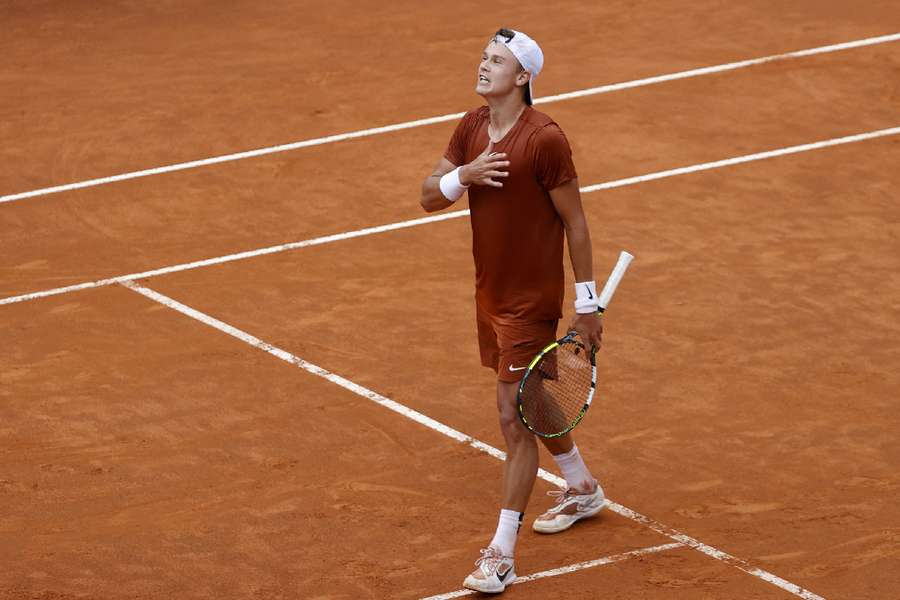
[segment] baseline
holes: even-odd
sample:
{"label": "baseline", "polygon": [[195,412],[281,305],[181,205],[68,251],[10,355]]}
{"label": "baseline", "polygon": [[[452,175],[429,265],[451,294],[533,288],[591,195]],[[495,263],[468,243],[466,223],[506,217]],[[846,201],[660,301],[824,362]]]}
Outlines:
{"label": "baseline", "polygon": [[[544,578],[567,574],[586,569],[615,563],[639,556],[662,552],[683,547],[683,544],[675,542],[667,544],[643,548],[636,550],[573,564],[553,569],[543,571],[516,578],[511,585],[516,585]],[[460,589],[455,591],[423,598],[420,600],[447,600],[468,595],[473,595],[478,592],[466,589]]]}
{"label": "baseline", "polygon": [[[246,151],[109,176],[0,196],[0,203],[8,202],[144,177],[239,160],[358,138],[450,121],[461,118],[465,113],[460,112],[305,140]],[[804,57],[891,42],[900,40],[900,32],[885,35],[728,63],[579,90],[535,99],[534,104],[543,104],[705,75],[729,71],[772,62]]]}
{"label": "baseline", "polygon": [[[315,375],[325,379],[425,426],[501,460],[505,460],[506,453],[393,400],[272,345],[256,337],[151,289],[127,280],[122,285],[147,298],[203,323]],[[721,561],[805,600],[826,600],[820,596],[774,574],[752,565],[748,562],[704,543],[611,500],[607,500],[607,508],[616,514],[642,524],[671,539],[717,560]],[[565,480],[543,469],[538,469],[538,477],[563,488]]]}
{"label": "baseline", "polygon": [[[0,299],[0,305],[32,300],[50,296],[116,284],[235,261],[307,247],[462,217],[470,214],[468,209],[456,211],[335,234],[279,245],[164,267],[152,270],[19,295]],[[626,186],[669,177],[703,171],[807,151],[899,134],[899,126],[891,128],[751,154],[717,161],[709,162],[581,187],[580,192],[586,193]]]}

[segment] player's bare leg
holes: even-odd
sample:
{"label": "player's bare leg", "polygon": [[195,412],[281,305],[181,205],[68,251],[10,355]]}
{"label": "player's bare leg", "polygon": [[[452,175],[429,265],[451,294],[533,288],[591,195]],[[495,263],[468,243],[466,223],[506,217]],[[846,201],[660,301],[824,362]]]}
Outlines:
{"label": "player's bare leg", "polygon": [[535,531],[543,533],[556,533],[567,529],[576,521],[596,514],[604,507],[606,502],[602,488],[587,468],[570,433],[556,438],[540,438],[543,444],[551,454],[566,481],[566,490],[548,492],[556,498],[556,505],[536,519],[533,525]]}
{"label": "player's bare leg", "polygon": [[574,446],[574,441],[570,433],[568,433],[562,436],[554,438],[546,438],[542,437],[541,441],[550,454],[554,456],[565,454],[571,451]]}
{"label": "player's bare leg", "polygon": [[497,404],[501,429],[507,448],[507,457],[504,470],[502,500],[504,508],[524,513],[535,482],[538,465],[538,450],[534,435],[524,426],[518,416],[517,401],[518,383],[497,382]]}
{"label": "player's bare leg", "polygon": [[553,457],[566,481],[568,488],[586,492],[594,489],[596,480],[591,474],[583,460],[571,434],[566,434],[556,438],[540,438],[543,444]]}
{"label": "player's bare leg", "polygon": [[[550,438],[541,437],[541,442],[550,454],[551,456],[556,457],[571,453],[576,441],[572,439],[572,433],[567,433],[558,437]],[[585,483],[593,484],[593,480],[585,467]],[[569,482],[569,487],[573,487],[571,483],[582,483],[580,482]],[[541,389],[544,390],[543,385],[543,380],[541,380]]]}
{"label": "player's bare leg", "polygon": [[499,592],[515,580],[514,553],[516,540],[526,506],[535,482],[538,465],[538,449],[533,435],[522,425],[517,416],[516,398],[517,384],[497,381],[497,400],[501,429],[507,444],[507,457],[504,468],[502,496],[502,508],[495,534],[488,547],[482,550],[482,556],[476,563],[477,569],[464,580],[464,587],[484,592]]}
{"label": "player's bare leg", "polygon": [[556,501],[555,505],[536,519],[533,525],[534,530],[543,533],[555,533],[565,530],[578,520],[594,515],[604,507],[606,502],[602,488],[589,471],[570,432],[561,436],[550,438],[539,436],[542,443],[551,454],[566,482],[566,486],[562,490],[548,492]]}

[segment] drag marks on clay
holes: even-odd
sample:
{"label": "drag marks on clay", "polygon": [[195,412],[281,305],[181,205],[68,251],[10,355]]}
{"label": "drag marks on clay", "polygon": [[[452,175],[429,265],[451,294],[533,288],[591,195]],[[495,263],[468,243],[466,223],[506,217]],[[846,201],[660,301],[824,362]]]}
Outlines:
{"label": "drag marks on clay", "polygon": [[[590,568],[621,562],[636,557],[677,549],[684,547],[680,542],[667,544],[644,548],[588,561],[577,563],[524,576],[518,576],[511,585],[517,585],[545,578],[563,575]],[[427,597],[420,600],[447,600],[458,597],[477,594],[476,592],[465,589],[461,589],[451,592]]]}
{"label": "drag marks on clay", "polygon": [[[402,404],[274,346],[258,338],[153,290],[128,280],[121,285],[147,298],[203,323],[315,375],[323,378],[352,392],[447,436],[501,460],[505,460],[505,452],[435,420]],[[822,597],[767,571],[753,566],[746,561],[704,543],[615,502],[607,500],[607,509],[640,524],[683,545],[754,576],[805,600],[825,600]],[[565,487],[564,479],[540,468],[537,476],[559,487]]]}
{"label": "drag marks on clay", "polygon": [[[20,295],[0,299],[0,305],[9,304],[115,284],[123,284],[137,280],[267,255],[301,248],[314,246],[464,217],[469,215],[469,209],[451,212],[377,226],[295,242],[164,267],[158,269]],[[623,179],[581,187],[582,194],[632,185],[649,181],[715,169],[792,154],[900,134],[900,126],[869,132],[741,156],[728,159],[661,171]]]}
{"label": "drag marks on clay", "polygon": [[[104,285],[108,285],[112,283],[120,283],[125,285],[133,290],[143,294],[138,288],[141,286],[127,285],[127,282],[133,281],[140,278],[153,276],[159,274],[174,272],[178,270],[185,270],[188,268],[198,268],[201,266],[207,266],[213,264],[218,264],[219,259],[209,259],[209,261],[198,261],[194,263],[186,263],[191,266],[179,265],[175,268],[169,267],[165,269],[175,269],[171,271],[165,270],[150,271],[143,273],[109,279],[99,282],[94,282],[90,284],[81,284],[78,286],[70,286],[66,288],[58,288],[59,291],[50,290],[50,292],[63,293],[70,291],[75,291],[78,289],[85,289],[98,286],[94,284]],[[749,573],[761,578],[803,598],[817,598],[819,597],[806,591],[764,571],[750,567],[742,562],[740,563],[745,566],[734,565]],[[579,565],[589,565],[579,568],[589,568],[592,566],[598,566],[602,564],[609,564],[616,561],[610,560],[616,557],[623,557],[630,558],[629,553],[625,553],[612,557],[607,557],[583,563],[579,563],[558,569],[554,569],[535,574],[527,577],[522,577],[519,582],[530,580],[538,579],[542,577],[550,577],[571,572],[578,569],[565,570]],[[690,544],[687,542],[677,542],[663,546],[644,548],[633,552],[642,552],[653,553],[653,548],[664,548],[666,549],[682,547],[685,545],[689,545],[693,548],[710,555],[714,558],[730,563],[730,559],[739,560],[724,553],[719,553],[719,556],[714,556],[710,551],[718,552],[690,538],[684,538],[696,544]],[[751,505],[747,505],[733,504],[735,505],[720,506],[716,509],[726,512],[732,512],[735,514],[750,515],[771,510],[778,510],[782,507],[776,504],[768,505],[761,504]],[[629,185],[643,181],[648,181],[652,179],[684,174],[695,171],[680,169],[675,169],[661,172],[650,175],[658,175],[649,179],[633,178],[618,180],[620,185]],[[503,458],[503,453],[487,445],[487,449],[470,442],[479,442],[455,430],[450,431],[460,434],[460,438],[442,431],[445,435],[449,435],[458,441],[469,442],[473,446],[498,458]],[[255,256],[291,249],[291,248],[279,246],[266,249],[259,251],[252,251],[252,253],[241,253],[237,255],[228,255],[241,258],[232,258],[229,260],[238,260]],[[698,482],[694,484],[687,484],[683,489],[690,491],[701,491],[715,487],[721,484],[721,480],[714,480],[707,482]],[[847,518],[853,514],[837,510],[836,512],[819,515],[811,517],[811,519],[821,519],[841,523],[840,519]],[[571,94],[564,94],[557,96],[539,99],[538,103],[555,101],[572,97],[578,97],[581,95],[588,95],[591,93],[603,93],[600,91],[596,91],[586,90],[582,92],[575,92]],[[791,558],[803,552],[792,552],[792,553],[776,554],[758,557],[759,560],[774,561]],[[376,228],[368,228],[354,232],[350,232],[350,234],[358,233],[360,235],[368,235],[372,233],[377,233],[383,231],[388,231],[395,228],[399,229],[400,227],[394,227],[389,225]],[[727,166],[733,164],[738,164],[737,162],[721,161],[713,163],[704,163],[704,165],[697,165],[698,167],[713,168],[719,168],[723,166]],[[611,185],[618,182],[609,182],[609,184],[599,184],[596,186],[589,186],[582,191],[586,192],[595,191],[601,189],[608,189],[612,187],[618,187],[618,185]],[[405,488],[399,489],[387,490],[369,489],[365,487],[361,487],[359,491],[385,491],[395,493],[415,493],[414,490],[406,490]],[[663,76],[663,78],[650,78],[647,80],[638,80],[646,82],[639,85],[646,85],[658,82],[649,80],[657,80],[661,81],[680,78],[677,74],[673,74],[677,76]],[[624,89],[627,87],[636,87],[636,85],[620,84],[616,85],[620,87],[612,86],[604,86],[604,88],[592,88],[592,90],[612,91],[612,89]],[[316,238],[316,240],[327,240],[327,241],[320,241],[317,243],[326,243],[340,239],[348,239],[345,237],[338,237],[345,234],[339,234],[336,236],[327,236],[323,238]],[[457,211],[457,213],[451,213],[440,216],[449,219],[467,215],[469,211]],[[270,350],[277,350],[278,349],[270,346],[267,350],[264,343],[257,339],[260,343],[258,347],[284,360],[283,357]],[[267,465],[273,469],[279,470],[292,468],[292,464],[284,464],[280,463]],[[698,69],[683,73],[695,73],[690,75],[685,74],[681,77],[695,76],[703,74],[703,71],[709,71],[704,69]],[[664,587],[678,587],[676,580],[667,581],[658,583]],[[746,65],[741,63],[751,63],[756,64],[755,61],[761,61],[767,59],[756,59],[753,61],[742,61],[739,63],[730,63],[733,65],[741,65],[730,68],[739,68]],[[328,372],[313,365],[309,365],[320,371],[306,369],[314,374],[322,376],[322,372],[327,373]],[[460,115],[447,115],[437,118],[442,120],[434,122],[443,122],[443,120],[451,120],[458,117]],[[373,135],[384,132],[385,128],[377,128],[373,130],[364,130],[371,133],[366,135]],[[629,510],[614,504],[610,507],[614,512],[625,511]],[[5,484],[8,489],[11,483],[0,480],[0,492],[2,492]],[[817,574],[820,567],[816,566],[810,566],[810,574]],[[883,541],[887,544],[893,543],[896,544],[896,537],[892,538],[885,538]],[[329,140],[321,143],[329,143],[332,141],[340,141],[336,139],[329,139],[337,136],[329,136],[329,138],[318,138],[321,140]],[[428,124],[427,119],[409,123],[416,123],[415,126]],[[8,301],[19,301],[14,298],[8,299],[4,300],[0,300],[0,304],[11,303]],[[709,507],[700,507],[702,514],[709,514]],[[542,478],[552,482],[554,476],[548,474],[549,478],[542,474]],[[43,295],[53,295],[50,293],[38,293],[33,297],[43,297]],[[159,305],[152,310],[164,310],[165,306]],[[382,430],[386,438],[391,439],[390,433]],[[433,222],[431,218],[417,220],[415,221]],[[296,248],[303,247],[304,242],[298,242]],[[281,505],[276,505],[272,510],[281,510]],[[433,598],[453,597],[457,597],[450,595],[439,596]],[[460,590],[461,594],[457,595],[464,595],[470,593]],[[5,197],[0,197],[0,202],[7,201]],[[805,55],[801,53],[790,53],[799,56]],[[46,193],[51,193],[62,190],[46,191]],[[2,381],[4,374],[0,374],[0,381]],[[900,36],[900,33],[895,36],[883,36],[886,37],[895,37]],[[297,366],[306,367],[300,364],[294,363]],[[23,299],[34,299],[32,298],[17,297]],[[751,160],[760,160],[760,158],[752,158]],[[858,485],[866,485],[866,482],[863,482]],[[343,385],[336,381],[332,381],[339,385]],[[695,170],[706,170],[703,168],[699,168]],[[353,235],[348,235],[348,237],[358,237]],[[281,248],[278,250],[272,250],[272,248]],[[356,393],[360,392],[356,390],[350,390]],[[874,536],[868,536],[867,541]],[[869,43],[883,43],[879,41]],[[761,158],[768,158],[771,156],[764,156]],[[314,243],[308,243],[307,245],[315,245]],[[366,486],[370,484],[362,484],[361,486]],[[656,550],[656,552],[661,552],[664,550]],[[885,482],[877,482],[882,485]],[[415,225],[424,224],[420,222]],[[230,160],[237,160],[236,157]],[[409,227],[414,225],[404,225]],[[430,427],[427,423],[422,423]],[[881,38],[872,38],[876,40]],[[839,47],[844,45],[835,45]],[[277,150],[281,152],[286,150]],[[797,150],[801,152],[806,150]],[[312,242],[315,240],[306,240]],[[271,250],[269,253],[265,250]],[[228,257],[219,257],[223,259]],[[73,307],[78,305],[69,305]],[[369,399],[375,399],[369,396]],[[451,592],[452,595],[457,592]],[[436,220],[444,220],[442,219],[433,219]],[[392,224],[395,225],[403,225],[401,224]],[[444,117],[452,117],[449,119]],[[46,188],[51,190],[54,188]],[[636,437],[640,437],[639,433]],[[370,392],[376,395],[375,392]],[[836,47],[834,49],[841,49]],[[900,128],[893,128],[896,130]],[[732,161],[736,159],[729,159]],[[203,166],[198,164],[196,166]],[[147,173],[148,175],[154,173]],[[215,262],[208,262],[210,261],[217,261]],[[178,267],[185,267],[183,268],[176,268]],[[299,361],[303,359],[296,359]],[[423,416],[426,420],[428,418]],[[488,451],[492,450],[496,452]],[[632,513],[636,515],[638,513]],[[853,541],[847,543],[853,543]],[[624,558],[620,560],[626,560]],[[667,77],[670,79],[665,79]],[[223,260],[222,262],[227,262]]]}
{"label": "drag marks on clay", "polygon": [[[347,140],[376,135],[460,119],[464,112],[444,115],[306,140],[280,145],[154,168],[18,193],[0,196],[0,203],[8,202],[133,179],[261,156]],[[875,37],[729,63],[614,84],[596,87],[535,99],[535,104],[543,104],[676,80],[724,72],[779,61],[840,51],[896,41],[900,40],[900,32]]]}

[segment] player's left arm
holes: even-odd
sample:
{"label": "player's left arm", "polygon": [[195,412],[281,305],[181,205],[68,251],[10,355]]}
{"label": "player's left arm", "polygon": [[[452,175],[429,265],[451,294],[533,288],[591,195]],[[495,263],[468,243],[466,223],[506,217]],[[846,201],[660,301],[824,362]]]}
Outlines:
{"label": "player's left arm", "polygon": [[[549,191],[550,198],[564,225],[570,258],[576,282],[593,281],[592,266],[592,246],[590,234],[584,213],[577,178],[563,183]],[[596,313],[576,314],[570,325],[570,330],[575,330],[586,344],[589,342],[596,347],[600,346],[602,334],[602,324]]]}

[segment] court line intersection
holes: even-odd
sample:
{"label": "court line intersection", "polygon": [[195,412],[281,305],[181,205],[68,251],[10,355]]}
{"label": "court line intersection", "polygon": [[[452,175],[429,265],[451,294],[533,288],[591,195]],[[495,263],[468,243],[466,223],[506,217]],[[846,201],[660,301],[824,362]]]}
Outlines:
{"label": "court line intersection", "polygon": [[[117,277],[0,299],[0,305],[113,284],[120,284],[142,295],[314,374],[458,441],[504,461],[504,452],[366,388],[304,360],[166,296],[138,284],[135,280],[259,256],[466,216],[469,210],[452,212],[274,246]],[[825,600],[819,596],[792,583],[614,502],[607,504],[610,510],[672,539],[672,543],[645,548],[540,572],[519,578],[516,584],[620,561],[642,554],[661,552],[686,546],[732,566],[806,600]],[[45,188],[22,193],[0,196],[1,203],[226,162],[450,121],[460,118],[464,113],[450,114],[328,136],[275,146]],[[737,69],[770,62],[872,45],[900,40],[900,32],[867,39],[729,63],[575,91],[536,99],[536,105]],[[876,131],[647,174],[583,187],[581,191],[586,193],[805,151],[900,133],[900,126]],[[565,485],[562,479],[542,469],[538,476],[557,485]],[[429,598],[436,600],[467,595],[469,591],[460,590]]]}
{"label": "court line intersection", "polygon": [[[545,578],[567,574],[586,569],[621,562],[636,557],[663,552],[684,547],[682,543],[675,542],[667,544],[648,547],[587,561],[517,577],[510,585],[516,585]],[[452,592],[440,594],[424,598],[420,600],[447,600],[468,595],[473,595],[478,592],[466,589],[460,589]]]}
{"label": "court line intersection", "polygon": [[[384,396],[290,353],[167,296],[132,281],[127,281],[120,284],[151,300],[207,325],[337,385],[442,434],[501,460],[505,460],[506,453],[490,445]],[[752,565],[746,561],[713,547],[624,506],[608,499],[606,509],[641,524],[673,540],[715,559],[723,562],[805,600],[826,600],[820,596],[774,574]],[[538,469],[538,477],[559,487],[565,487],[565,480],[543,469]]]}

